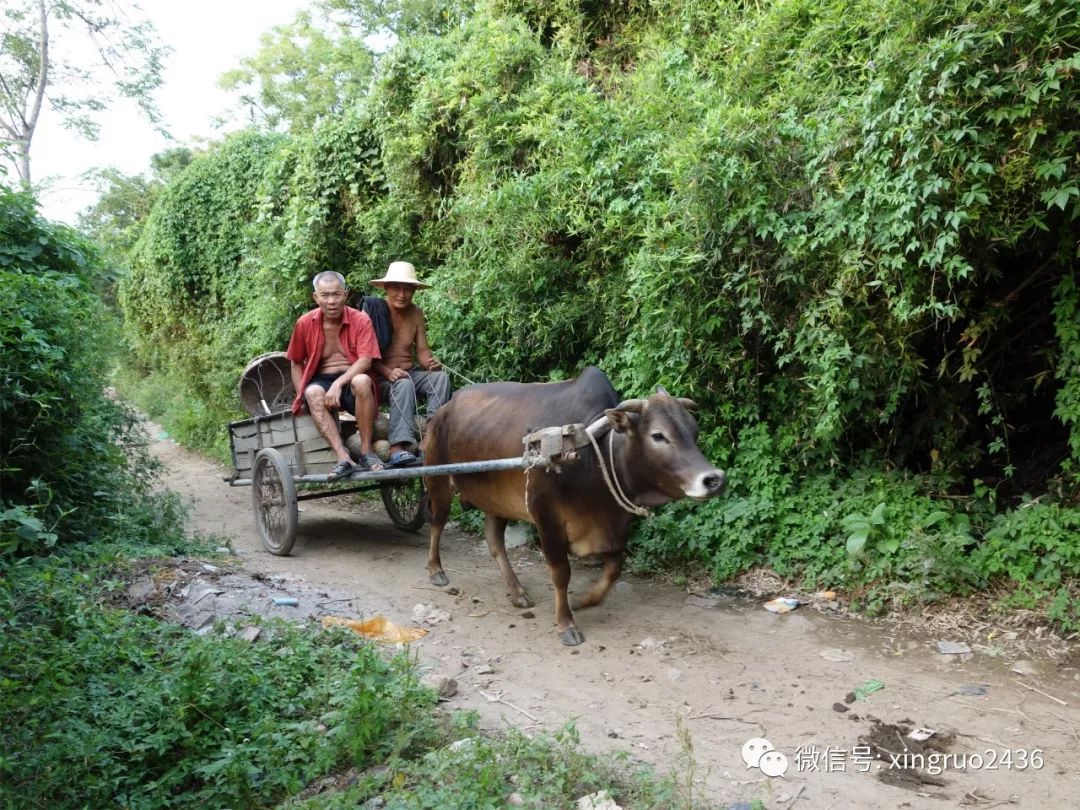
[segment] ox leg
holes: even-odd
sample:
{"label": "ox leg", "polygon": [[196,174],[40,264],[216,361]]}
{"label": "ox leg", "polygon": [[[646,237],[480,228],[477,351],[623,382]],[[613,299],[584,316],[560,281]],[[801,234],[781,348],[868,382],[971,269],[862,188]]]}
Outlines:
{"label": "ox leg", "polygon": [[560,559],[548,561],[550,575],[555,588],[556,625],[560,640],[567,646],[578,646],[585,640],[583,635],[576,626],[570,607],[568,596],[568,587],[571,575],[571,570],[569,561],[564,552]]}
{"label": "ox leg", "polygon": [[574,605],[574,609],[582,609],[596,606],[603,602],[612,587],[618,579],[622,571],[624,556],[623,552],[610,552],[603,555],[603,569],[600,577],[586,594],[578,599]]}
{"label": "ox leg", "polygon": [[449,585],[449,580],[441,564],[440,547],[441,534],[448,519],[452,494],[450,481],[448,476],[425,477],[425,485],[428,493],[430,513],[430,541],[428,563],[429,580],[433,585],[444,586]]}
{"label": "ox leg", "polygon": [[575,625],[568,598],[568,588],[571,576],[571,569],[568,557],[568,546],[566,534],[563,526],[549,516],[545,518],[545,510],[537,524],[542,549],[548,564],[550,577],[555,591],[556,630],[562,643],[567,646],[577,646],[584,642],[584,636]]}
{"label": "ox leg", "polygon": [[496,517],[488,514],[485,521],[485,536],[491,555],[497,562],[513,606],[521,608],[533,607],[534,603],[521,584],[512,568],[506,552],[504,534],[507,523],[506,519]]}

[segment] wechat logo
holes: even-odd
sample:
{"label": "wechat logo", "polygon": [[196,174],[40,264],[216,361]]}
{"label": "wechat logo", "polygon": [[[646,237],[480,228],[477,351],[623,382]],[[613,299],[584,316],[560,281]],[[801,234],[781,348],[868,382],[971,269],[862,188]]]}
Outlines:
{"label": "wechat logo", "polygon": [[748,768],[758,768],[769,777],[783,776],[786,772],[789,765],[787,757],[781,752],[775,750],[774,746],[765,738],[753,738],[745,743],[742,748],[742,759]]}

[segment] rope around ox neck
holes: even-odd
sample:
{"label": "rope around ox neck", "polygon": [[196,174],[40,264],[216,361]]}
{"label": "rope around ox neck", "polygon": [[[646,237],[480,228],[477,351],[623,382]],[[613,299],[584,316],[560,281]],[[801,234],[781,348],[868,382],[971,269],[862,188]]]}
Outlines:
{"label": "rope around ox neck", "polygon": [[611,469],[611,477],[605,468],[603,455],[592,433],[585,431],[596,453],[598,462],[604,481],[617,504],[625,511],[643,517],[650,517],[653,513],[648,509],[634,504],[624,493],[618,481],[613,452],[613,436],[616,431],[612,429],[609,433],[609,462]]}

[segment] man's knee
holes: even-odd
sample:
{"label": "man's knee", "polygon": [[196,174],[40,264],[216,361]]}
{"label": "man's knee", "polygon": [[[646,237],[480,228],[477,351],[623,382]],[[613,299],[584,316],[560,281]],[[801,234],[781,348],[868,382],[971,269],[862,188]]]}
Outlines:
{"label": "man's knee", "polygon": [[308,385],[304,390],[304,396],[309,406],[313,406],[318,407],[322,405],[325,397],[325,389],[316,384]]}
{"label": "man's knee", "polygon": [[391,383],[392,389],[399,392],[405,390],[414,390],[415,386],[411,376],[407,375]]}
{"label": "man's knee", "polygon": [[373,386],[371,377],[366,374],[357,374],[350,382],[350,387],[356,400],[367,399],[371,399],[373,394]]}

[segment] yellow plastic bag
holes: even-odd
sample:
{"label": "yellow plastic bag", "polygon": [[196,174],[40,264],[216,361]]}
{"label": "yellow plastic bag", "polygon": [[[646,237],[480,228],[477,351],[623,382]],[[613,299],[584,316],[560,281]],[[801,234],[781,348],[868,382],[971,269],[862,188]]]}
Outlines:
{"label": "yellow plastic bag", "polygon": [[417,640],[428,633],[427,629],[412,627],[403,627],[396,625],[383,616],[377,616],[363,621],[334,616],[324,616],[321,621],[323,627],[342,626],[347,627],[363,637],[385,643],[405,643]]}

